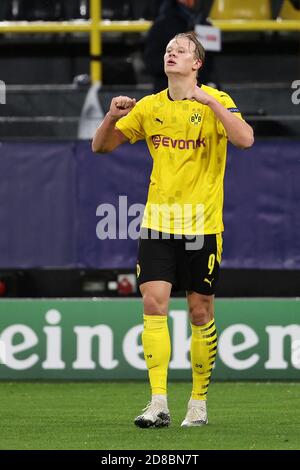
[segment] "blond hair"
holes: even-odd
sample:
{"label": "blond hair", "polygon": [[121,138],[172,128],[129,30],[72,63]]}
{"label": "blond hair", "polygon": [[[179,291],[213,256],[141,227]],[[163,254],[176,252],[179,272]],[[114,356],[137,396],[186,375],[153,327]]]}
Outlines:
{"label": "blond hair", "polygon": [[198,39],[197,36],[194,31],[189,31],[189,32],[177,34],[173,39],[178,40],[176,39],[183,38],[187,38],[191,43],[192,41],[195,45],[195,49],[194,53],[196,58],[202,61],[202,65],[204,63],[205,57],[205,51],[203,46]]}

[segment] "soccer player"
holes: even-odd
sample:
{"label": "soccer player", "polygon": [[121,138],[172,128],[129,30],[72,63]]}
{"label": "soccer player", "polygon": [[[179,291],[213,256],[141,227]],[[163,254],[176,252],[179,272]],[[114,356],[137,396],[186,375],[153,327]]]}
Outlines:
{"label": "soccer player", "polygon": [[208,423],[206,404],[207,392],[217,348],[217,335],[214,320],[214,295],[221,260],[223,223],[222,219],[223,199],[223,184],[226,160],[227,140],[242,150],[251,147],[254,141],[253,130],[243,119],[236,105],[227,93],[197,83],[197,76],[204,62],[205,54],[203,47],[193,32],[178,34],[167,45],[164,61],[165,72],[168,78],[168,88],[156,94],[147,96],[139,101],[125,96],[119,96],[112,99],[109,111],[95,134],[92,145],[94,152],[110,152],[125,142],[133,143],[145,139],[154,162],[139,243],[137,276],[144,307],[144,326],[142,341],[152,394],[152,400],[135,420],[135,424],[140,427],[161,427],[170,425],[170,416],[167,400],[167,374],[171,351],[167,319],[168,305],[172,286],[186,291],[187,300],[192,330],[191,343],[192,391],[182,427],[202,426]]}

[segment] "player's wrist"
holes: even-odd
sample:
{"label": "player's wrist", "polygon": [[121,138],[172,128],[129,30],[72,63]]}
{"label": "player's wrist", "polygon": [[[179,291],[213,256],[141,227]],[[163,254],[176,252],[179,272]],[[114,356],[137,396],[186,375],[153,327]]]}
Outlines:
{"label": "player's wrist", "polygon": [[218,101],[214,98],[215,97],[209,96],[207,100],[207,101],[206,105],[212,108],[212,109],[216,106],[214,105],[218,105]]}
{"label": "player's wrist", "polygon": [[211,107],[212,106],[213,106],[216,101],[215,98],[211,97],[213,96],[208,95],[206,105]]}
{"label": "player's wrist", "polygon": [[109,120],[113,123],[117,122],[120,118],[120,116],[117,116],[115,115],[109,110],[106,115]]}

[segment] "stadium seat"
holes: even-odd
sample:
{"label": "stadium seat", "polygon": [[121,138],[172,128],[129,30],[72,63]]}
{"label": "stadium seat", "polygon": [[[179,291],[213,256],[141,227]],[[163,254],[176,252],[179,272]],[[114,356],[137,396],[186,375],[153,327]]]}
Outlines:
{"label": "stadium seat", "polygon": [[[292,2],[289,0],[284,0],[283,3],[279,16],[281,19],[292,20],[300,20],[300,2]],[[298,9],[295,7],[298,6]]]}
{"label": "stadium seat", "polygon": [[0,21],[8,21],[13,19],[12,7],[12,3],[11,0],[2,0],[0,3]]}
{"label": "stadium seat", "polygon": [[64,13],[63,14],[64,9],[63,0],[45,0],[42,2],[39,0],[14,0],[13,9],[13,20],[20,20],[35,21],[40,20],[51,21],[58,21],[63,19]]}
{"label": "stadium seat", "polygon": [[[55,21],[77,19],[89,19],[89,0],[1,0],[0,2],[0,20],[21,20],[34,21],[38,20]],[[102,0],[102,18],[112,20],[130,20],[134,18],[133,7],[133,0]]]}
{"label": "stadium seat", "polygon": [[131,20],[133,17],[132,5],[130,0],[102,0],[102,15],[103,19],[116,20]]}
{"label": "stadium seat", "polygon": [[89,19],[89,0],[64,0],[64,12],[65,18],[66,20],[81,19]]}
{"label": "stadium seat", "polygon": [[209,16],[212,20],[230,20],[234,19],[245,20],[268,20],[272,18],[271,5],[270,0],[246,0],[242,1],[238,0],[215,0],[211,10]]}
{"label": "stadium seat", "polygon": [[[101,4],[102,10],[102,18],[112,20],[128,20],[133,19],[132,8],[132,0],[102,0]],[[90,0],[63,0],[64,11],[65,19],[88,19],[90,16]]]}
{"label": "stadium seat", "polygon": [[151,0],[151,2],[148,0],[131,0],[133,12],[133,16],[135,20],[141,19],[142,18],[148,20],[154,20],[157,16],[162,3],[162,1],[160,0]]}

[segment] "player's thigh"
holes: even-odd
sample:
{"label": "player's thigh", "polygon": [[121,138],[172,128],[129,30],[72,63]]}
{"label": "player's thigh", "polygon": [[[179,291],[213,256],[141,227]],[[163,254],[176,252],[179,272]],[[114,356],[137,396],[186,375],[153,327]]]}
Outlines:
{"label": "player's thigh", "polygon": [[155,233],[161,238],[145,238],[141,237],[139,241],[137,263],[137,279],[138,287],[145,283],[153,281],[164,281],[170,284],[173,284],[175,280],[176,270],[176,257],[174,240],[168,239],[162,239],[162,234],[158,232]]}
{"label": "player's thigh", "polygon": [[[222,239],[221,234],[214,234],[212,235],[205,235],[203,247],[195,252],[191,251],[187,251],[185,252],[188,275],[188,285],[186,290],[194,292],[204,296],[214,296],[219,276],[222,247]],[[198,297],[200,302],[202,297]]]}

